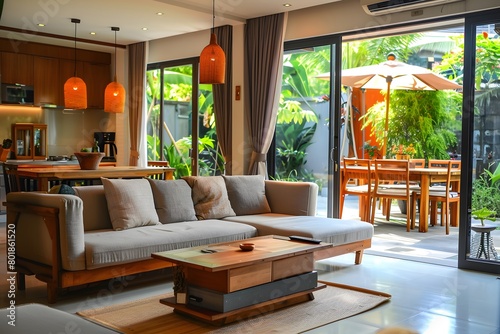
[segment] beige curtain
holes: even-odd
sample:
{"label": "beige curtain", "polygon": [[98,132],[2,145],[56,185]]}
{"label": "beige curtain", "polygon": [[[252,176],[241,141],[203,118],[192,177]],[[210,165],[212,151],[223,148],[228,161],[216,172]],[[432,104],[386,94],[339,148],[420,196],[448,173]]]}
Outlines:
{"label": "beige curtain", "polygon": [[218,142],[225,161],[225,175],[232,175],[232,87],[232,48],[233,30],[232,26],[224,26],[215,28],[215,33],[219,44],[225,53],[226,61],[225,84],[221,84],[213,85],[213,94],[216,129]]}
{"label": "beige curtain", "polygon": [[282,65],[285,27],[286,23],[286,12],[254,19],[248,20],[245,29],[245,76],[247,80],[245,95],[247,122],[249,126],[249,134],[251,138],[252,152],[249,165],[248,174],[253,175],[261,174],[267,177],[266,156],[274,134],[281,87]]}
{"label": "beige curtain", "polygon": [[129,90],[128,94],[129,98],[129,117],[130,139],[130,151],[129,166],[145,165],[146,158],[142,156],[144,164],[139,161],[140,154],[141,142],[143,141],[145,121],[144,120],[144,103],[146,68],[146,43],[144,42],[133,44],[128,46],[129,52]]}

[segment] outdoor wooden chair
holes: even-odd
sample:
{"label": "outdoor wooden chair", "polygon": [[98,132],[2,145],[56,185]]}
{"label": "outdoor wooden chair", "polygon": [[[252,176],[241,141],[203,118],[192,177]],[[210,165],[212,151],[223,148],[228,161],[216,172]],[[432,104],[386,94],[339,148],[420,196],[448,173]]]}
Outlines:
{"label": "outdoor wooden chair", "polygon": [[[431,203],[431,225],[434,225],[437,220],[437,203],[441,203],[441,225],[444,224],[447,236],[449,234],[450,218],[450,204],[456,202],[460,202],[460,194],[456,191],[452,191],[451,186],[451,174],[453,170],[460,167],[460,161],[454,160],[441,160],[437,161],[429,161],[430,168],[445,168],[442,166],[446,165],[447,173],[446,181],[444,184],[437,186],[431,186],[429,189],[429,199]],[[416,216],[416,203],[419,198],[420,200],[420,191],[414,190],[412,193],[412,200],[411,204],[412,214],[412,228],[414,225],[414,220]]]}
{"label": "outdoor wooden chair", "polygon": [[[148,161],[148,166],[151,167],[170,167],[169,162],[167,161]],[[150,178],[154,179],[163,180],[167,180],[167,172],[160,174],[151,175]]]}
{"label": "outdoor wooden chair", "polygon": [[[374,173],[375,177],[374,188],[372,196],[371,221],[374,221],[375,213],[375,206],[376,200],[387,200],[389,203],[393,200],[402,200],[406,201],[407,222],[406,223],[408,233],[412,227],[410,213],[411,193],[412,189],[416,189],[416,186],[410,183],[409,174],[409,160],[375,159],[373,163],[374,167]],[[386,220],[389,221],[390,217],[390,205],[387,205],[385,209]]]}
{"label": "outdoor wooden chair", "polygon": [[343,169],[341,191],[340,214],[340,218],[342,218],[345,199],[345,196],[350,194],[353,195],[360,196],[362,200],[360,207],[360,217],[362,221],[373,222],[370,218],[371,202],[371,197],[373,189],[371,165],[370,160],[366,159],[350,158],[344,158],[343,163]]}

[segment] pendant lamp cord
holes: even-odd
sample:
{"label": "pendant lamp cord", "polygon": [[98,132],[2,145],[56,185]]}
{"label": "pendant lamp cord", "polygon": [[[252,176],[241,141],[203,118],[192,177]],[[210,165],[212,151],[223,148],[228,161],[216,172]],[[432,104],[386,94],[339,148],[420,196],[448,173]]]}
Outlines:
{"label": "pendant lamp cord", "polygon": [[117,59],[117,54],[116,56],[117,50],[117,45],[116,47],[117,40],[116,35],[117,37],[117,30],[114,31],[115,35],[115,39],[114,43],[115,41],[114,52],[114,63],[115,67],[114,72],[114,78],[115,80],[113,81],[116,81],[116,71],[117,65],[116,63]]}
{"label": "pendant lamp cord", "polygon": [[213,19],[212,17],[213,22],[212,29],[212,33],[215,33],[215,0],[213,0]]}
{"label": "pendant lamp cord", "polygon": [[76,77],[77,73],[77,61],[76,57],[77,53],[76,47],[77,39],[77,24],[75,21],[75,33],[74,50],[74,77]]}

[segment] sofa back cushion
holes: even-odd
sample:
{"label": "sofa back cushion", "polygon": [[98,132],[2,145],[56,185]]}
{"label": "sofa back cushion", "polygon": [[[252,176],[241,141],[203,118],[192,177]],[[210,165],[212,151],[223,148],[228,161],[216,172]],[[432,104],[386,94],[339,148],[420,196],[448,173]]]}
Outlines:
{"label": "sofa back cushion", "polygon": [[183,178],[189,184],[192,189],[192,199],[197,217],[200,219],[218,219],[231,216],[235,216],[235,213],[231,207],[228,196],[224,179],[220,176],[188,176]]}
{"label": "sofa back cushion", "polygon": [[167,181],[161,180],[148,179],[152,189],[156,211],[160,222],[164,224],[186,221],[192,221],[197,219],[191,195],[191,188],[184,179]]}
{"label": "sofa back cushion", "polygon": [[153,194],[149,182],[145,179],[114,179],[100,178],[103,184],[112,225],[114,230],[122,230],[137,227],[151,225],[156,225],[160,224],[158,216],[155,209]]}
{"label": "sofa back cushion", "polygon": [[83,203],[83,216],[84,230],[88,231],[106,229],[113,229],[111,222],[103,186],[101,185],[96,185],[94,186],[79,186],[73,187],[76,196],[80,197]]}
{"label": "sofa back cushion", "polygon": [[250,215],[267,213],[271,212],[271,210],[266,197],[264,177],[261,175],[237,175],[233,176],[223,176],[226,185],[229,201],[230,199],[231,206],[236,215]]}

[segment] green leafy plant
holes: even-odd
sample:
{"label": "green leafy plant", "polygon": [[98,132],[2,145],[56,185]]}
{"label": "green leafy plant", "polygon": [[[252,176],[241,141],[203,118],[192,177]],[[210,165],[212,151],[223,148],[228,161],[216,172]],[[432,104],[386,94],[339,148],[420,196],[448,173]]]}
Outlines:
{"label": "green leafy plant", "polygon": [[500,212],[500,167],[498,167],[492,172],[488,169],[484,169],[480,176],[473,181],[472,186],[471,206],[473,211],[476,211],[484,208],[493,212]]}
{"label": "green leafy plant", "polygon": [[496,211],[493,211],[483,207],[482,209],[472,211],[471,213],[474,219],[476,219],[480,220],[482,226],[485,226],[484,221],[487,220],[492,221],[496,221]]}

